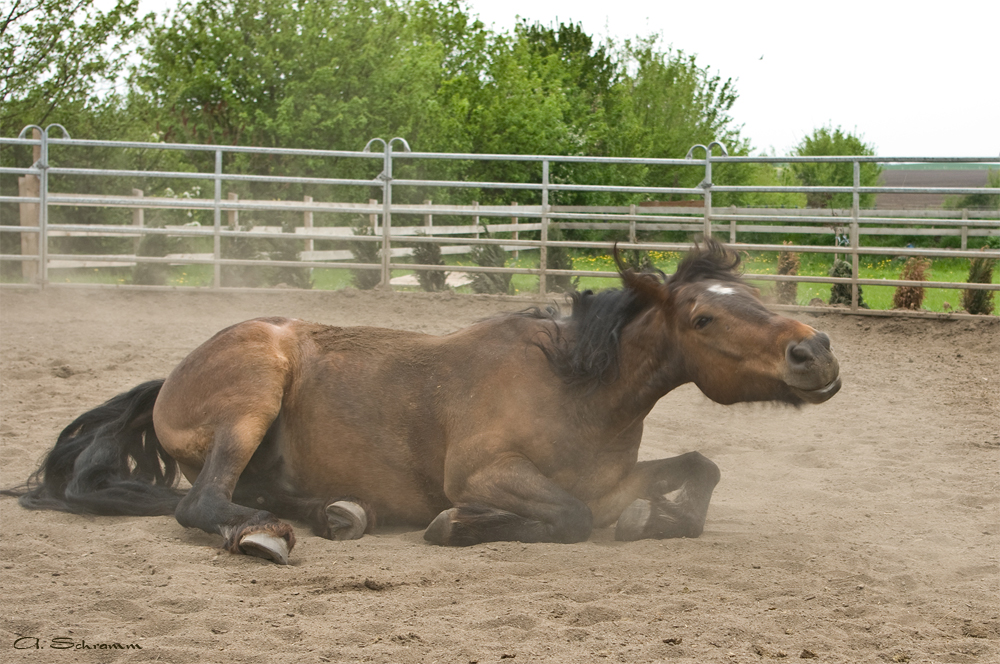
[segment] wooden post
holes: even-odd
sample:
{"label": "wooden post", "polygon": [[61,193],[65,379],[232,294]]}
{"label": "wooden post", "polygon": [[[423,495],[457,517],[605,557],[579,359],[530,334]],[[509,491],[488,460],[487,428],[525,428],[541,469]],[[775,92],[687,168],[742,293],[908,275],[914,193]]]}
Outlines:
{"label": "wooden post", "polygon": [[[424,227],[433,227],[433,215],[429,213],[424,216]],[[428,206],[432,205],[432,199],[424,199],[423,204]]]}
{"label": "wooden post", "polygon": [[[967,250],[968,232],[968,226],[963,225],[961,229],[961,250]],[[967,222],[968,218],[968,213],[967,209],[963,208],[962,213],[962,220]]]}
{"label": "wooden post", "polygon": [[[314,226],[313,212],[308,210],[303,213],[303,224],[307,233],[311,233]],[[310,252],[314,250],[314,240],[310,239],[305,240],[304,251]],[[313,197],[306,195],[303,197],[304,203],[313,203]]]}
{"label": "wooden post", "polygon": [[[234,230],[239,230],[239,215],[238,210],[227,210],[227,224]],[[233,192],[229,192],[228,197],[228,201],[238,201],[238,194]]]}
{"label": "wooden post", "polygon": [[[480,233],[479,228],[480,218],[478,215],[474,215],[473,218],[474,226],[476,229],[475,234],[475,238],[478,239],[480,238]],[[479,205],[479,201],[473,201],[472,205],[474,209],[478,209]]]}
{"label": "wooden post", "polygon": [[[737,236],[737,231],[736,229],[737,223],[735,219],[730,221],[730,243],[735,245]],[[733,205],[730,208],[730,213],[735,215],[736,207],[737,206]]]}
{"label": "wooden post", "polygon": [[[370,222],[373,230],[377,235],[378,225],[378,214],[376,213],[370,215]],[[377,205],[379,200],[375,199],[369,199],[368,201],[369,205]]]}
{"label": "wooden post", "polygon": [[[515,262],[519,259],[519,249],[515,248],[513,253]],[[519,231],[515,230],[513,233],[513,240],[519,240]],[[516,215],[511,220],[513,225],[518,225],[519,219]],[[519,205],[517,201],[514,201],[510,204],[515,207]]]}
{"label": "wooden post", "polygon": [[629,242],[633,244],[637,243],[637,236],[636,221],[635,217],[636,213],[636,204],[630,204],[629,215],[630,215],[629,224]]}
{"label": "wooden post", "polygon": [[[140,228],[144,228],[144,209],[140,207],[141,208],[133,208],[133,226]],[[139,248],[144,235],[140,234],[134,241],[134,253],[138,254]],[[144,197],[144,190],[132,188],[132,195],[138,198]]]}
{"label": "wooden post", "polygon": [[858,281],[860,277],[859,252],[859,234],[860,196],[859,192],[860,182],[860,161],[853,161],[853,168],[852,218],[850,228],[850,239],[852,270],[852,289],[851,310],[856,312],[859,308],[860,294],[860,288]]}
{"label": "wooden post", "polygon": [[[20,225],[24,227],[39,227],[39,203],[20,203]],[[28,175],[18,178],[19,196],[26,197],[38,198],[40,194],[40,186],[39,177],[32,175]],[[39,254],[39,233],[21,233],[21,252],[23,256]],[[39,272],[38,259],[30,261],[21,261],[22,275],[26,283],[32,283],[37,280]]]}
{"label": "wooden post", "polygon": [[[18,178],[19,196],[35,198],[40,198],[40,178],[35,175],[27,175]],[[41,211],[38,203],[21,203],[20,207],[20,226],[39,227],[39,216]],[[21,255],[39,255],[39,243],[41,238],[39,233],[21,233]],[[25,281],[29,283],[35,282],[39,278],[40,272],[40,265],[38,260],[32,261],[22,261],[22,275]],[[41,160],[41,146],[36,144],[33,148],[33,166]],[[33,129],[33,139],[41,140],[41,134],[38,129]]]}
{"label": "wooden post", "polygon": [[539,296],[543,298],[547,295],[547,250],[549,219],[549,160],[543,159],[542,164],[541,185],[542,183],[541,198],[541,223],[539,257]]}

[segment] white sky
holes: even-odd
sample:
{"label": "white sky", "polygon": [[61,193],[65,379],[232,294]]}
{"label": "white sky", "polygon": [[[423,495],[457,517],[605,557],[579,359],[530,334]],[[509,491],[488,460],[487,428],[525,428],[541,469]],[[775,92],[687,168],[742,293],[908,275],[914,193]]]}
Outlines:
{"label": "white sky", "polygon": [[[560,21],[582,23],[585,31],[598,38],[609,36],[619,41],[637,35],[662,34],[662,44],[697,55],[698,64],[735,81],[739,97],[731,112],[757,151],[768,150],[782,156],[817,127],[831,124],[862,135],[883,156],[998,156],[1000,145],[1000,0],[955,0],[931,2],[891,0],[837,0],[831,3],[806,0],[685,0],[465,0],[485,24],[499,30],[511,30],[518,16],[547,25]],[[172,0],[141,0],[143,12],[176,6]]]}

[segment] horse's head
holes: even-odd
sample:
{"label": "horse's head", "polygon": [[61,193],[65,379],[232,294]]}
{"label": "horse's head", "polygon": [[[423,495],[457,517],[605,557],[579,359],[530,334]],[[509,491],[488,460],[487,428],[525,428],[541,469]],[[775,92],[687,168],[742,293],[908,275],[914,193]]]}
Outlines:
{"label": "horse's head", "polygon": [[756,290],[743,282],[737,271],[740,261],[738,255],[710,239],[704,246],[695,248],[679,265],[676,273],[664,281],[655,275],[621,269],[624,285],[662,312],[673,351],[682,358],[684,379],[695,383],[710,399],[723,404],[750,401],[779,401],[793,404],[820,403],[832,397],[840,389],[839,365],[831,349],[829,337],[807,325],[770,311],[761,303]]}

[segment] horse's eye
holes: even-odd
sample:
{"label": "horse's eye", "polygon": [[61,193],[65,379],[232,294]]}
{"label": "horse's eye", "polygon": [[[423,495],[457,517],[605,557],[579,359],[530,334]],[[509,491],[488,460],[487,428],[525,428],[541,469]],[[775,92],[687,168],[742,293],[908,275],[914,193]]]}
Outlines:
{"label": "horse's eye", "polygon": [[702,329],[712,322],[713,318],[710,316],[701,316],[696,320],[694,325],[695,329]]}

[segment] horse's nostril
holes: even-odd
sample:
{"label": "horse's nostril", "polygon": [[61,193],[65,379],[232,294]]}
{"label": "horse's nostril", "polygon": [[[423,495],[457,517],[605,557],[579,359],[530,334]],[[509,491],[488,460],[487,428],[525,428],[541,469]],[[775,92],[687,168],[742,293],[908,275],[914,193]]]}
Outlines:
{"label": "horse's nostril", "polygon": [[788,360],[791,364],[798,365],[807,364],[815,359],[813,352],[804,342],[793,342],[788,346],[787,353]]}
{"label": "horse's nostril", "polygon": [[815,340],[821,344],[824,349],[829,350],[831,349],[831,343],[830,338],[827,334],[822,332],[818,332],[814,337]]}

